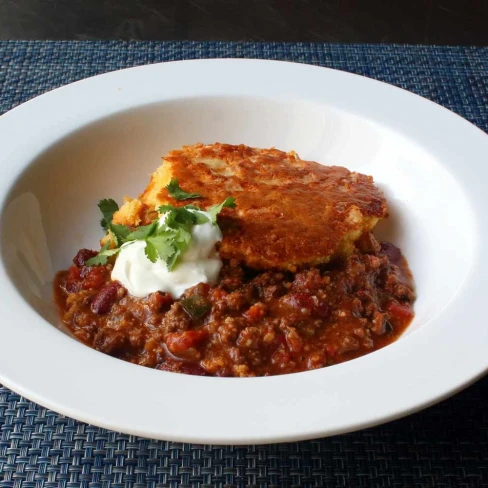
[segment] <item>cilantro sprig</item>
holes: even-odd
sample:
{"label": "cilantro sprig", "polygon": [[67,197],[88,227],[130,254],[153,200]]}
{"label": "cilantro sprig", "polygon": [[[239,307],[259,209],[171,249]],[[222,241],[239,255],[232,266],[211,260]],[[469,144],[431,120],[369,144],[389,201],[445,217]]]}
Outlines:
{"label": "cilantro sprig", "polygon": [[112,220],[114,213],[119,210],[118,204],[112,199],[104,199],[99,202],[98,206],[103,216],[102,220],[99,222],[104,230],[107,231],[108,227]]}
{"label": "cilantro sprig", "polygon": [[179,187],[178,179],[171,179],[170,183],[165,187],[168,191],[169,195],[179,201],[184,200],[199,198],[203,198],[202,195],[195,193],[190,193],[186,192]]}
{"label": "cilantro sprig", "polygon": [[195,205],[186,205],[178,208],[172,205],[161,205],[158,210],[164,219],[156,219],[150,225],[140,226],[133,230],[127,226],[111,223],[111,219],[118,206],[113,200],[102,200],[99,204],[103,217],[101,224],[104,230],[110,230],[116,247],[110,249],[110,241],[103,246],[98,255],[90,259],[85,263],[89,266],[106,264],[109,257],[117,254],[123,245],[128,245],[136,241],[145,241],[144,249],[146,257],[153,263],[160,259],[165,262],[170,271],[174,269],[181,255],[188,249],[192,238],[191,231],[194,226],[210,222],[217,226],[217,215],[225,208],[235,208],[235,198],[228,197],[220,204],[209,207],[205,213],[201,208]]}
{"label": "cilantro sprig", "polygon": [[103,265],[107,263],[109,257],[117,254],[120,250],[120,248],[110,249],[109,250],[110,242],[107,242],[101,249],[97,255],[91,258],[84,263],[88,266]]}
{"label": "cilantro sprig", "polygon": [[235,203],[235,198],[231,197],[227,197],[221,204],[218,204],[210,207],[207,211],[210,215],[211,221],[215,226],[217,222],[217,215],[221,212],[223,208],[235,208],[236,204]]}

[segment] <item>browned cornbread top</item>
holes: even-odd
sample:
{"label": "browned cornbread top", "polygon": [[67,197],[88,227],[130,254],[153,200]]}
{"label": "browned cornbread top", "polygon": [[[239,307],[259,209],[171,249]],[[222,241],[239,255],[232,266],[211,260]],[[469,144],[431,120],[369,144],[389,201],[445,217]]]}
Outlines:
{"label": "browned cornbread top", "polygon": [[[386,215],[386,204],[383,194],[374,186],[372,177],[353,172],[341,167],[321,165],[315,162],[301,160],[295,152],[286,153],[275,149],[261,149],[240,145],[216,144],[209,145],[198,144],[173,151],[163,158],[163,165],[152,175],[149,185],[139,198],[145,211],[167,203],[179,206],[192,203],[204,208],[222,202],[226,197],[233,196],[236,201],[236,209],[225,209],[218,220],[224,236],[219,248],[220,256],[225,259],[236,259],[254,268],[265,269],[269,268],[288,269],[327,262],[332,258],[351,254],[355,242],[363,233],[372,229],[378,220]],[[178,201],[171,197],[165,187],[174,178],[178,179],[180,187],[187,192],[203,195],[202,199]],[[119,223],[133,223],[124,218],[124,206],[113,219]],[[126,205],[139,208],[139,202],[133,201]]]}

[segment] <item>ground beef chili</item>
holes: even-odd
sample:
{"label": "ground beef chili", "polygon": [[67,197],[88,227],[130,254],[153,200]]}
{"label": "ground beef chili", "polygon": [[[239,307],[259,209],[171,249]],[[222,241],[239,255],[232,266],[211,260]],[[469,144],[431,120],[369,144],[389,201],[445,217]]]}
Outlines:
{"label": "ground beef chili", "polygon": [[319,368],[347,361],[383,347],[398,338],[413,317],[412,305],[415,297],[411,274],[399,249],[388,243],[377,244],[372,237],[360,241],[358,251],[341,262],[320,268],[316,267],[294,273],[273,271],[259,272],[250,270],[233,261],[225,263],[217,286],[200,284],[189,289],[178,301],[166,293],[158,292],[143,298],[131,297],[122,285],[110,278],[112,264],[88,267],[84,263],[97,252],[84,249],[77,254],[70,269],[56,275],[55,294],[63,321],[80,341],[106,354],[144,366],[181,373],[217,376],[263,376],[296,372]]}

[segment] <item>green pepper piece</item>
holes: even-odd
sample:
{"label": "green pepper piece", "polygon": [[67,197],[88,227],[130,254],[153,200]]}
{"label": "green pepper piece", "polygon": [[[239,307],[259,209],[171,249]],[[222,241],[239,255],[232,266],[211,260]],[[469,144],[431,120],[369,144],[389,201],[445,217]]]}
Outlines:
{"label": "green pepper piece", "polygon": [[182,300],[181,304],[186,313],[193,319],[198,319],[202,317],[211,309],[211,305],[209,301],[200,295],[193,295],[189,297]]}

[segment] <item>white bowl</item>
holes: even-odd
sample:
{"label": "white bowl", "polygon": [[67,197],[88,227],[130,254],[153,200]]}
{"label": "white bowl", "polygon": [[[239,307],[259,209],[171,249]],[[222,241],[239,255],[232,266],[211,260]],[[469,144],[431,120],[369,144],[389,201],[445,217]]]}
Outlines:
{"label": "white bowl", "polygon": [[[481,376],[488,369],[488,333],[484,311],[488,272],[481,252],[487,245],[487,221],[488,136],[463,119],[431,102],[392,86],[343,72],[297,64],[246,60],[208,60],[159,64],[115,72],[78,82],[34,99],[0,118],[1,265],[0,270],[0,381],[26,397],[66,415],[104,427],[148,437],[191,442],[244,444],[295,440],[342,433],[397,418],[445,398]],[[100,234],[97,201],[108,196],[120,201],[124,195],[138,195],[165,152],[185,144],[216,141],[297,151],[302,158],[344,166],[373,176],[389,198],[391,218],[378,226],[378,234],[399,246],[408,258],[417,286],[414,321],[400,340],[384,349],[344,364],[304,373],[251,379],[196,377],[153,370],[129,364],[90,349],[63,332],[52,299],[53,272],[66,268],[80,247],[96,248]]]}

